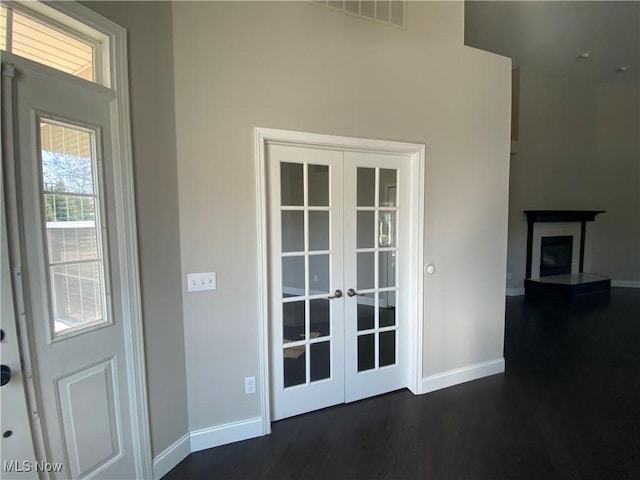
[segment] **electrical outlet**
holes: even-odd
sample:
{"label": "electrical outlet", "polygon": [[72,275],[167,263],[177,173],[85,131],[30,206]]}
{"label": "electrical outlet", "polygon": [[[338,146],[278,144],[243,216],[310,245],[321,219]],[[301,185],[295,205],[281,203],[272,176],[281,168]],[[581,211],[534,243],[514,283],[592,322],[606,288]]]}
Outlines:
{"label": "electrical outlet", "polygon": [[202,273],[188,274],[187,283],[188,281],[188,291],[191,292],[196,291],[215,290],[217,287],[217,280],[215,272],[210,272],[206,273]]}
{"label": "electrical outlet", "polygon": [[256,384],[255,377],[246,377],[245,380],[245,394],[254,394],[256,391]]}
{"label": "electrical outlet", "polygon": [[511,280],[512,279],[512,275],[511,272],[507,272],[506,277],[507,280]]}

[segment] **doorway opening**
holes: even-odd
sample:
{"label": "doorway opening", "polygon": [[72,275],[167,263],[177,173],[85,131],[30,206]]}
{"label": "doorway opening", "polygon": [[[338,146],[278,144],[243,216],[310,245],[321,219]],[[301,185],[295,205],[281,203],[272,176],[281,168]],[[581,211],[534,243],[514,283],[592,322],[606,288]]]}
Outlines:
{"label": "doorway opening", "polygon": [[348,402],[405,387],[416,393],[422,376],[422,349],[424,145],[351,138],[258,128],[256,132],[256,157],[259,222],[261,371],[263,380],[261,387],[263,433],[270,433],[270,421],[339,403]]}

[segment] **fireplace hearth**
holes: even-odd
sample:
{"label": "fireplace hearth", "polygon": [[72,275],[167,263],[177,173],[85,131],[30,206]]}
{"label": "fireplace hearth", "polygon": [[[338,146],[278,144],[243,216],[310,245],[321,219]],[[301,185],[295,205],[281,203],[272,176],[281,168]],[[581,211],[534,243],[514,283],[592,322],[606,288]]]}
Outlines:
{"label": "fireplace hearth", "polygon": [[526,298],[532,300],[574,300],[583,298],[603,300],[608,300],[610,289],[610,279],[601,275],[584,272],[585,260],[586,223],[594,221],[596,216],[604,211],[544,210],[525,211],[528,222],[527,247],[527,259],[525,285]]}

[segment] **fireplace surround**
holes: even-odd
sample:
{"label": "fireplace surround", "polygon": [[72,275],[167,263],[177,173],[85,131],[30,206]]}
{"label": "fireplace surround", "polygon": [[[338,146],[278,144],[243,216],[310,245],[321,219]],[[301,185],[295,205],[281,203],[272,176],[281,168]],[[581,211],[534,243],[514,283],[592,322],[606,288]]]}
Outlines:
{"label": "fireplace surround", "polygon": [[527,217],[528,226],[527,237],[527,257],[525,287],[526,299],[549,300],[547,299],[570,300],[581,298],[591,298],[608,299],[610,288],[610,279],[601,275],[584,272],[585,262],[586,223],[594,221],[596,216],[605,211],[567,210],[529,210],[524,212]]}

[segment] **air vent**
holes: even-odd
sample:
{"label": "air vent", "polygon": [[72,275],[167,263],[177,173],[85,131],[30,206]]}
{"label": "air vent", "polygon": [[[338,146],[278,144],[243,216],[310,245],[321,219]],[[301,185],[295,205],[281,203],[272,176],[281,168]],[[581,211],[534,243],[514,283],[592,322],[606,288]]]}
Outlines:
{"label": "air vent", "polygon": [[333,9],[340,10],[346,13],[367,19],[397,27],[404,28],[406,24],[406,2],[403,0],[366,0],[323,1],[320,0],[312,2]]}

